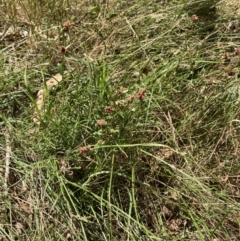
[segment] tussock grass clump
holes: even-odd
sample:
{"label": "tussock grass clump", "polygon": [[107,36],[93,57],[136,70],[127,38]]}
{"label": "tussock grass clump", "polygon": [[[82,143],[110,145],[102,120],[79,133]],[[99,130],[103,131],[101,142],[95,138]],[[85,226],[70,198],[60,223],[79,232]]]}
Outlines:
{"label": "tussock grass clump", "polygon": [[[209,5],[209,1],[151,1],[97,1],[20,1],[1,1],[0,21],[1,52],[0,93],[1,133],[0,140],[1,170],[0,240],[7,240],[208,240],[239,240],[239,113],[239,29],[235,22],[230,26],[232,20],[221,14],[213,2]],[[57,74],[62,80],[49,88],[48,80]],[[37,101],[40,91],[44,92],[43,104],[39,110]],[[37,115],[38,121],[32,121]]]}

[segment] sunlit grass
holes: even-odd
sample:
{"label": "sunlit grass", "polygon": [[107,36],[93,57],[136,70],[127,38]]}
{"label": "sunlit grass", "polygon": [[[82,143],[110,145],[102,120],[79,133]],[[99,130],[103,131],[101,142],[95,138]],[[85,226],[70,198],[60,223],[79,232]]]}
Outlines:
{"label": "sunlit grass", "polygon": [[[0,120],[2,133],[9,132],[12,152],[8,183],[4,183],[6,164],[6,140],[4,135],[0,136],[1,164],[1,186],[7,185],[8,189],[1,192],[0,223],[0,237],[4,240],[168,240],[239,240],[239,189],[238,185],[239,167],[238,153],[239,137],[239,78],[238,28],[232,30],[227,27],[229,20],[205,1],[193,4],[188,1],[168,1],[164,3],[144,1],[80,1],[50,1],[0,1],[1,31]],[[45,90],[44,108],[38,111],[40,125],[33,122],[38,90]],[[45,82],[57,73],[63,74],[62,82],[50,89]],[[208,8],[210,14],[204,14]]]}

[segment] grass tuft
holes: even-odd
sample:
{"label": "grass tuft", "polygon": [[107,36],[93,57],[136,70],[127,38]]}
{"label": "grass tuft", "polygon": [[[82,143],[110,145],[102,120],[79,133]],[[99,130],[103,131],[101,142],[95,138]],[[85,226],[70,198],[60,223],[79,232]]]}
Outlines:
{"label": "grass tuft", "polygon": [[[0,214],[0,240],[87,240],[123,241],[187,240],[208,241],[239,240],[239,140],[239,55],[240,51],[238,17],[238,10],[233,0],[228,4],[223,1],[151,1],[125,1],[113,0],[75,1],[71,0],[49,1],[0,1],[0,55],[0,153],[1,157],[0,168],[1,197]],[[40,91],[44,92],[43,105],[40,109],[37,102]],[[62,78],[56,85],[56,74]],[[50,85],[48,80],[53,80],[54,84]],[[38,121],[34,122],[37,113]]]}

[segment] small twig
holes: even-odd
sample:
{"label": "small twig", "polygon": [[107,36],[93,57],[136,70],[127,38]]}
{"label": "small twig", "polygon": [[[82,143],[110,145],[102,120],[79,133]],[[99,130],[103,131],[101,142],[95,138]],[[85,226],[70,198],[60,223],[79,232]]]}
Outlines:
{"label": "small twig", "polygon": [[139,39],[136,33],[128,19],[125,17],[125,19],[130,28],[133,33],[133,36],[139,40]]}
{"label": "small twig", "polygon": [[6,145],[6,149],[5,164],[5,177],[4,182],[5,196],[7,196],[8,192],[8,182],[10,169],[11,157],[12,150],[11,149],[10,136],[9,129],[6,128],[5,133],[4,131]]}

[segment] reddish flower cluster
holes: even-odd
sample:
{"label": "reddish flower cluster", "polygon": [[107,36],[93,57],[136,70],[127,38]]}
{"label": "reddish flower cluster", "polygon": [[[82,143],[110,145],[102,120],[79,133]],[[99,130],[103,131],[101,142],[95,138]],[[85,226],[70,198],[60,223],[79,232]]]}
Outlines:
{"label": "reddish flower cluster", "polygon": [[69,21],[65,22],[63,24],[63,30],[66,32],[68,32],[71,27],[72,27],[72,23]]}
{"label": "reddish flower cluster", "polygon": [[231,70],[228,72],[228,76],[234,76],[235,74],[235,72]]}
{"label": "reddish flower cluster", "polygon": [[235,53],[236,55],[240,55],[240,47],[235,49]]}
{"label": "reddish flower cluster", "polygon": [[67,48],[64,46],[59,46],[59,49],[61,53],[65,54],[67,52]]}
{"label": "reddish flower cluster", "polygon": [[90,146],[87,146],[83,147],[79,147],[79,150],[80,154],[84,154],[83,155],[87,153],[91,150],[91,147]]}
{"label": "reddish flower cluster", "polygon": [[138,99],[142,101],[144,99],[146,90],[145,88],[141,88],[136,94],[132,95],[125,96],[127,97],[123,100],[117,100],[115,103],[116,105],[121,106],[125,104],[130,104],[134,99]]}
{"label": "reddish flower cluster", "polygon": [[115,111],[115,108],[111,106],[106,106],[104,110],[106,114],[107,113],[110,113]]}
{"label": "reddish flower cluster", "polygon": [[199,20],[198,16],[194,14],[194,15],[191,16],[192,23],[193,22],[197,22]]}
{"label": "reddish flower cluster", "polygon": [[97,122],[98,126],[102,126],[106,124],[106,121],[103,119],[99,119],[101,120],[97,120]]}
{"label": "reddish flower cluster", "polygon": [[146,90],[147,89],[143,88],[141,89],[135,94],[135,98],[140,99],[138,100],[143,100],[145,96],[144,97]]}

